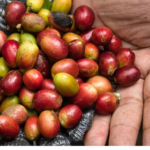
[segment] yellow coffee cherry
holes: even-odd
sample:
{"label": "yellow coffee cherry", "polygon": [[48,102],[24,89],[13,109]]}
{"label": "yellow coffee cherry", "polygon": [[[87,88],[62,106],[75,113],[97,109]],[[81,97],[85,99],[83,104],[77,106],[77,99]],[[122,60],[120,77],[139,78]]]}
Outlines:
{"label": "yellow coffee cherry", "polygon": [[21,35],[20,33],[12,33],[8,38],[7,40],[14,40],[20,43],[20,39]]}
{"label": "yellow coffee cherry", "polygon": [[42,8],[44,1],[45,0],[27,0],[26,3],[27,7],[28,7],[30,12],[37,12]]}
{"label": "yellow coffee cherry", "polygon": [[49,26],[50,26],[50,24],[48,20],[48,15],[50,12],[50,10],[46,9],[42,9],[38,12],[38,16],[39,14],[42,18],[43,16],[43,18],[46,22],[46,25]]}
{"label": "yellow coffee cherry", "polygon": [[52,8],[51,11],[60,11],[65,13],[68,14],[71,8],[72,4],[72,0],[54,0],[52,4]]}

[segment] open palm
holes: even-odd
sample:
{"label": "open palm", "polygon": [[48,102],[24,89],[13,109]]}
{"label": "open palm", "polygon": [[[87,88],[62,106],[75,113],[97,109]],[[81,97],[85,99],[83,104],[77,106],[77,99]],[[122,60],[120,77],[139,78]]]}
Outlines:
{"label": "open palm", "polygon": [[146,0],[136,0],[132,1],[124,0],[121,1],[119,0],[73,0],[72,14],[76,8],[81,5],[86,5],[90,7],[94,10],[95,14],[95,21],[92,27],[98,27],[105,26],[111,29],[113,33],[119,37],[122,41],[123,48],[128,48],[132,49],[136,56],[135,65],[140,69],[141,73],[141,79],[139,79],[137,83],[129,87],[121,88],[123,87],[117,87],[117,91],[122,95],[119,106],[113,114],[114,115],[100,115],[96,114],[91,128],[87,133],[84,140],[84,145],[105,145],[107,139],[109,134],[109,145],[135,145],[142,120],[143,122],[143,145],[150,145],[150,140],[149,142],[150,134],[150,86],[150,77],[149,73],[150,67],[150,27],[149,29],[150,21],[150,12],[149,8],[150,4],[150,1]]}

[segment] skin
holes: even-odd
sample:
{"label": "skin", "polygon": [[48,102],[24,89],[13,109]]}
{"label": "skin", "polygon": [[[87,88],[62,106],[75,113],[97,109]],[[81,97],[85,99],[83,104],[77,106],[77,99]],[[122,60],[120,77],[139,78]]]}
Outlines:
{"label": "skin", "polygon": [[[123,48],[130,48],[135,54],[135,65],[140,69],[141,73],[141,78],[133,85],[129,87],[118,87],[116,91],[122,95],[119,105],[115,112],[111,115],[102,115],[96,114],[91,128],[87,133],[84,140],[84,145],[105,145],[108,138],[108,145],[136,145],[138,135],[141,124],[143,128],[142,135],[143,140],[142,141],[143,146],[150,145],[150,102],[150,73],[149,75],[150,67],[150,58],[149,60],[150,52],[150,30],[149,26],[150,22],[150,10],[149,8],[150,4],[150,0],[130,0],[132,1],[126,0],[89,0],[73,0],[72,14],[78,6],[85,4],[93,9],[96,17],[94,22],[93,27],[100,27],[105,26],[111,29],[114,34],[118,36],[122,40]],[[108,137],[109,133],[109,139]]]}

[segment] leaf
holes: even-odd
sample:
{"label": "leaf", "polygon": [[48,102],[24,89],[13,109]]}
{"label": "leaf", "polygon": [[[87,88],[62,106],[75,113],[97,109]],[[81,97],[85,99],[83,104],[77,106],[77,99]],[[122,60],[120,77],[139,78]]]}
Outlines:
{"label": "leaf", "polygon": [[50,10],[52,5],[52,1],[50,0],[44,0],[44,2],[42,8],[42,9],[46,9]]}

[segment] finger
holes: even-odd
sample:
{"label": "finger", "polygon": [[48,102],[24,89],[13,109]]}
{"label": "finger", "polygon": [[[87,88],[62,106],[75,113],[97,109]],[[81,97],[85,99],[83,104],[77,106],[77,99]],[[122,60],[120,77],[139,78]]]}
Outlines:
{"label": "finger", "polygon": [[149,73],[145,80],[144,85],[144,104],[143,119],[143,145],[148,146],[150,145],[150,139],[149,141],[150,137],[150,75]]}
{"label": "finger", "polygon": [[[145,82],[141,79],[134,85],[129,87],[123,88],[117,88],[117,92],[119,92],[122,96],[119,107],[117,109],[113,115],[111,126],[111,132],[109,142],[109,144],[113,145],[117,145],[119,143],[122,145],[126,144],[123,142],[127,142],[127,146],[128,144],[133,145],[135,145],[138,134],[138,131],[140,127],[141,123],[142,116],[143,98],[142,94],[143,90],[143,82]],[[107,138],[107,137],[109,130],[110,116],[108,117],[109,116],[96,115],[95,117],[91,128],[87,133],[84,141],[85,145],[105,145]],[[141,52],[145,51],[145,53],[142,53],[141,58],[140,55],[139,51],[134,51],[137,56],[138,54],[138,59],[135,60],[135,65],[137,65],[141,69],[142,67],[138,61],[142,61],[145,57],[148,61],[147,55],[148,49],[144,49]],[[112,127],[118,122],[118,127]],[[147,68],[144,64],[143,69],[145,68],[146,69]],[[132,131],[135,134],[130,135]],[[123,123],[122,125],[119,126],[119,123]],[[116,138],[118,139],[114,139],[114,136],[118,137]],[[144,77],[143,73],[145,72],[142,72],[142,76]],[[123,133],[122,131],[126,132],[127,133]],[[125,112],[123,116],[121,115]],[[119,122],[118,121],[119,119],[121,121]],[[143,66],[144,60],[142,64]],[[120,136],[124,136],[123,138]],[[120,141],[121,142],[118,142],[116,141]],[[136,119],[135,120],[135,121],[132,120]],[[132,138],[131,140],[129,139]]]}
{"label": "finger", "polygon": [[[149,56],[150,53],[149,48],[147,48],[145,49],[137,50],[133,51],[135,54],[136,55],[134,64],[140,69],[141,73],[141,79],[135,84],[129,87],[124,88],[122,87],[117,88],[117,92],[121,93],[122,96],[119,107],[117,109],[114,113],[112,117],[110,129],[110,135],[109,144],[112,145],[117,145],[117,143],[123,145],[135,145],[138,132],[141,122],[142,116],[142,112],[143,92],[144,80],[143,80],[147,74],[148,70],[148,66],[150,65]],[[116,141],[113,138],[116,137]],[[133,132],[132,134],[131,136],[131,132]],[[118,141],[119,139],[119,142],[116,142]],[[130,139],[131,137],[131,141]]]}
{"label": "finger", "polygon": [[135,54],[136,55],[134,65],[135,65],[140,69],[141,73],[141,78],[143,78],[144,79],[147,75],[150,69],[150,48],[143,48],[145,49],[135,50],[133,51]]}
{"label": "finger", "polygon": [[120,103],[118,107],[115,111],[112,116],[110,127],[110,134],[109,141],[109,145],[135,145],[137,140],[138,134],[140,128],[142,117],[143,103],[143,99],[142,95],[143,91],[143,86],[144,80],[142,79],[140,79],[133,85],[132,86],[123,88],[124,87],[118,87],[116,92],[118,92],[121,94],[121,98]]}
{"label": "finger", "polygon": [[87,146],[104,146],[106,143],[109,131],[109,127],[110,123],[111,115],[104,115],[96,114],[94,117],[94,118],[91,129],[86,133],[84,140],[84,145]]}
{"label": "finger", "polygon": [[139,47],[132,44],[121,39],[122,43],[122,48],[129,48],[133,50],[135,50],[139,49]]}

